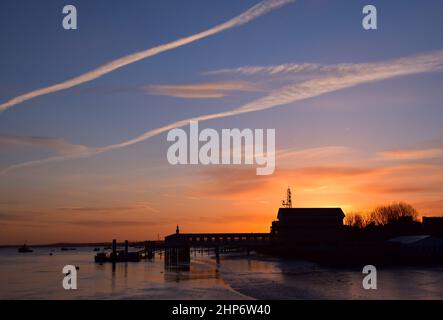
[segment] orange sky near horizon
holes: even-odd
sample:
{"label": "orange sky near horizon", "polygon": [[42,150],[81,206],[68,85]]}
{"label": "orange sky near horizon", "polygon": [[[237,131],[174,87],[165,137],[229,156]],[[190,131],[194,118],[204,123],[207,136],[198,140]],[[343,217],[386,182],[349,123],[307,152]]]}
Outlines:
{"label": "orange sky near horizon", "polygon": [[[191,167],[169,166],[152,168],[137,180],[130,174],[122,176],[74,176],[62,178],[58,176],[45,180],[45,189],[39,192],[29,191],[28,200],[32,205],[10,201],[10,210],[2,214],[3,223],[0,244],[40,243],[71,242],[104,242],[116,238],[120,240],[141,240],[162,238],[174,232],[178,223],[182,232],[267,232],[277,213],[289,185],[293,191],[293,207],[341,207],[345,213],[366,213],[375,206],[402,201],[412,204],[422,216],[441,215],[440,187],[443,180],[441,163],[426,159],[421,156],[426,151],[416,152],[403,150],[372,155],[345,147],[326,147],[301,150],[280,150],[277,154],[278,165],[274,174],[267,176],[257,176],[253,167],[243,166],[205,166]],[[152,186],[147,178],[152,170],[161,176],[164,169],[169,175]],[[38,181],[38,175],[30,179],[33,169],[23,174],[31,181]],[[52,194],[53,198],[48,202],[42,194]],[[88,183],[88,179],[99,180],[98,184]],[[62,190],[56,190],[63,182],[67,186]],[[15,191],[10,188],[11,200]],[[174,170],[182,174],[174,177]],[[9,207],[7,201],[1,206]]]}

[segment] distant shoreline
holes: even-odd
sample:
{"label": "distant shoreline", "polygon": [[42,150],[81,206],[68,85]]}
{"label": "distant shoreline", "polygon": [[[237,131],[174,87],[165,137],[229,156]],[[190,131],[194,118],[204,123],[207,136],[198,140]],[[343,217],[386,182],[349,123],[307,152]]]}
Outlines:
{"label": "distant shoreline", "polygon": [[[34,248],[60,247],[93,247],[110,246],[112,245],[112,241],[107,242],[87,243],[64,243],[42,244],[27,244],[27,246]],[[12,245],[0,245],[0,249],[5,248],[15,248],[23,246],[23,244],[14,244]],[[143,245],[144,241],[137,241],[131,242],[130,240],[129,244],[130,246],[137,245]],[[124,242],[117,242],[118,247],[119,246],[124,246]]]}

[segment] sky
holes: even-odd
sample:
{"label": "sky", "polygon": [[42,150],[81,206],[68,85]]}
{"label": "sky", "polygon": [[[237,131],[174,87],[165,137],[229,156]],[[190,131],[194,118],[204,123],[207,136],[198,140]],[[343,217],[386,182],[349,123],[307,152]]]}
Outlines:
{"label": "sky", "polygon": [[[113,238],[135,240],[155,239],[174,232],[178,223],[182,232],[267,232],[288,187],[292,189],[294,207],[341,207],[346,213],[369,212],[374,206],[401,201],[411,203],[424,216],[443,215],[443,107],[443,26],[441,1],[371,1],[378,11],[378,30],[362,29],[362,9],[367,1],[324,0],[212,1],[195,0],[71,1],[78,11],[78,30],[63,30],[63,1],[4,0],[0,7],[0,244],[109,241]],[[168,128],[181,125],[192,118],[201,119],[200,128],[271,128],[276,130],[276,171],[270,176],[257,176],[255,168],[247,165],[172,166],[165,157],[171,143],[166,140]]]}

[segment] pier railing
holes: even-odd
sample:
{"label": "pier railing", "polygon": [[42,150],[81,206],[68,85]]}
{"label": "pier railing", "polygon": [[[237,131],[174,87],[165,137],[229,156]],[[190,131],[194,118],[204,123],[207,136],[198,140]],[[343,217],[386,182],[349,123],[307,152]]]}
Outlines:
{"label": "pier railing", "polygon": [[230,246],[253,246],[270,244],[271,239],[269,233],[189,233],[187,234],[175,234],[165,237],[165,246],[172,246],[170,247],[178,246],[201,247]]}

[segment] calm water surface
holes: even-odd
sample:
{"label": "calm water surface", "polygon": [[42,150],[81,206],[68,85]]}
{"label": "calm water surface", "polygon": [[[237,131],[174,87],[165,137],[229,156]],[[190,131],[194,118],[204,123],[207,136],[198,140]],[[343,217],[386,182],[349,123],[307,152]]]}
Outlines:
{"label": "calm water surface", "polygon": [[[158,256],[152,261],[144,261],[137,263],[118,263],[113,271],[112,264],[97,264],[93,262],[94,253],[91,248],[79,248],[74,251],[61,251],[57,248],[49,256],[50,248],[36,248],[33,253],[21,254],[14,248],[0,249],[0,299],[7,299],[443,299],[443,267],[388,269],[378,268],[378,290],[362,290],[362,270],[352,269],[327,269],[310,262],[261,257],[252,255],[248,257],[243,255],[223,256],[219,264],[210,256],[198,254],[192,256],[190,270],[165,270],[162,258]],[[62,287],[62,267],[68,264],[78,266],[78,290],[65,291]]]}

